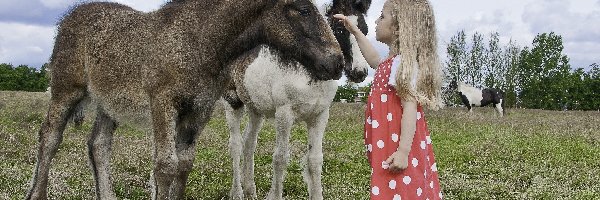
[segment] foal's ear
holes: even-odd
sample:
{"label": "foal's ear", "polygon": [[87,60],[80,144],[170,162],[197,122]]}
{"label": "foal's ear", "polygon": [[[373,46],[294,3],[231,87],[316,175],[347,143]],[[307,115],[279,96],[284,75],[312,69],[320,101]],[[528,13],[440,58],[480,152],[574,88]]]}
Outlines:
{"label": "foal's ear", "polygon": [[353,0],[353,5],[354,9],[355,9],[361,13],[366,14],[371,4],[371,0]]}

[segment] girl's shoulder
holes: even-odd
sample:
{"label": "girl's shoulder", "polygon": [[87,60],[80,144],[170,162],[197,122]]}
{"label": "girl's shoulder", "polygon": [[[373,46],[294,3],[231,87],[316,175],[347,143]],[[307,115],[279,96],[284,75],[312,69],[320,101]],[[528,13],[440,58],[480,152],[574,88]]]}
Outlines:
{"label": "girl's shoulder", "polygon": [[395,60],[399,61],[400,60],[400,56],[398,55],[392,55],[394,56],[389,56],[385,58],[382,58],[379,63],[379,65],[388,64],[392,64],[390,63],[397,61]]}

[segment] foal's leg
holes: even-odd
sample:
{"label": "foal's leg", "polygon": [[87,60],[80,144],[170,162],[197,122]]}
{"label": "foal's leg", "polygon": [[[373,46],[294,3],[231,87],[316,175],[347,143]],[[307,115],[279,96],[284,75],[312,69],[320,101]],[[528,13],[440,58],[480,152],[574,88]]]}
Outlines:
{"label": "foal's leg", "polygon": [[226,101],[223,104],[226,116],[228,126],[230,131],[229,146],[230,155],[232,159],[232,163],[233,177],[232,184],[229,196],[230,196],[230,199],[243,199],[244,195],[242,191],[241,178],[241,171],[240,160],[242,152],[242,138],[240,129],[240,125],[241,121],[244,111],[243,107],[237,109],[233,109]]}
{"label": "foal's leg", "polygon": [[323,190],[321,181],[321,177],[323,161],[323,153],[322,148],[323,138],[326,126],[328,121],[329,115],[329,109],[326,109],[316,117],[308,121],[307,120],[308,134],[308,151],[306,157],[306,165],[304,171],[304,179],[308,186],[309,195],[309,199],[314,200],[323,200]]}
{"label": "foal's leg", "polygon": [[496,109],[501,117],[503,117],[504,112],[503,109],[502,105],[503,105],[502,99],[500,99],[500,102],[496,104],[494,104]]}
{"label": "foal's leg", "polygon": [[243,148],[243,154],[244,158],[242,164],[242,180],[244,195],[246,198],[257,199],[256,186],[254,180],[254,155],[256,148],[258,136],[260,130],[262,126],[264,120],[262,115],[254,111],[250,110],[249,113],[249,120],[247,125],[244,131],[243,139],[244,143]]}
{"label": "foal's leg", "polygon": [[117,199],[113,190],[110,175],[111,175],[110,168],[111,147],[112,143],[113,134],[117,126],[114,120],[109,117],[102,109],[101,107],[97,107],[97,115],[91,136],[88,141],[88,154],[93,172],[96,188],[96,195],[97,199]]}
{"label": "foal's leg", "polygon": [[286,168],[289,162],[289,141],[291,132],[291,128],[294,121],[294,117],[292,111],[291,106],[287,105],[278,108],[275,114],[276,128],[276,145],[275,150],[273,156],[273,178],[271,187],[267,197],[268,200],[277,199],[277,200],[282,199],[283,193],[283,183],[286,171]]}
{"label": "foal's leg", "polygon": [[61,89],[55,88],[53,92],[53,96],[50,100],[48,111],[45,119],[39,132],[37,159],[30,188],[25,199],[47,199],[47,191],[48,175],[52,159],[55,155],[59,146],[62,141],[63,132],[69,118],[77,105],[84,97],[85,92],[83,89],[75,88]]}
{"label": "foal's leg", "polygon": [[211,100],[201,104],[203,106],[196,110],[190,110],[187,108],[182,108],[178,113],[178,119],[176,123],[177,131],[176,141],[177,163],[177,170],[172,184],[170,190],[170,199],[184,199],[185,189],[189,174],[191,172],[195,158],[196,152],[197,137],[201,132],[206,124],[209,120],[213,109],[214,101]]}
{"label": "foal's leg", "polygon": [[170,102],[168,98],[162,96],[151,99],[151,113],[153,126],[154,142],[154,168],[152,177],[153,177],[152,199],[169,199],[169,193],[171,184],[173,183],[174,177],[178,175],[176,172],[178,162],[176,152],[175,136],[177,113],[175,109]]}

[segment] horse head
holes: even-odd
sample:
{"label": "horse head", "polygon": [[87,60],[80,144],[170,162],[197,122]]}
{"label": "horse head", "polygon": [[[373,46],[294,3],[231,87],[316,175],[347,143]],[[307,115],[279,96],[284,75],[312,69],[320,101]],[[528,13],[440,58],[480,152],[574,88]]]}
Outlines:
{"label": "horse head", "polygon": [[340,47],[333,34],[313,2],[309,0],[280,0],[272,7],[267,10],[263,11],[259,19],[243,33],[235,44],[238,51],[243,52],[250,50],[261,45],[266,45],[277,54],[282,62],[296,63],[297,62],[303,65],[312,78],[318,80],[331,80],[341,78],[342,74],[344,60]]}
{"label": "horse head", "polygon": [[327,17],[328,22],[343,52],[345,62],[344,71],[348,79],[353,82],[362,82],[367,76],[368,63],[367,63],[360,50],[357,42],[355,38],[344,26],[344,25],[333,18],[333,14],[343,14],[349,17],[359,28],[363,34],[367,35],[368,31],[368,27],[365,20],[365,15],[371,3],[371,0],[333,0],[333,1],[324,12],[325,17]]}

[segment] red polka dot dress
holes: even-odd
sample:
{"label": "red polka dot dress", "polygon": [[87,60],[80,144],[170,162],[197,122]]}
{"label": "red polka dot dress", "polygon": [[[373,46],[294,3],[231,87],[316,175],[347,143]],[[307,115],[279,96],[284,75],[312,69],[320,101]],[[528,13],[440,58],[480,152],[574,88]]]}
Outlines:
{"label": "red polka dot dress", "polygon": [[396,90],[388,84],[392,69],[392,63],[400,63],[399,59],[390,58],[380,63],[377,68],[369,97],[367,101],[365,129],[365,143],[368,158],[372,171],[370,193],[371,199],[382,200],[416,200],[421,199],[426,200],[443,199],[439,183],[438,174],[433,152],[431,139],[426,123],[422,107],[418,104],[417,111],[416,131],[409,155],[407,168],[398,173],[393,173],[388,170],[389,166],[384,161],[397,150],[399,144],[401,119],[403,110],[400,99],[396,94]]}

